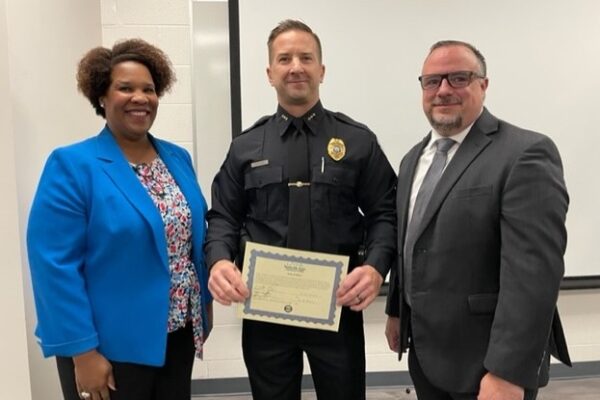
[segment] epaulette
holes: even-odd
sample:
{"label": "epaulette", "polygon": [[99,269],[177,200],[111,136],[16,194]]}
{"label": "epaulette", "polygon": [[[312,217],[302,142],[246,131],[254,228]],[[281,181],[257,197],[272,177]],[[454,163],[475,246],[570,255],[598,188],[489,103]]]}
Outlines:
{"label": "epaulette", "polygon": [[255,128],[265,124],[272,116],[273,115],[266,115],[257,120],[253,125],[246,129],[241,132],[240,135],[242,135],[254,129]]}
{"label": "epaulette", "polygon": [[336,119],[340,121],[348,124],[365,130],[370,131],[370,130],[367,125],[361,123],[354,120],[348,116],[340,112],[332,112],[332,113]]}

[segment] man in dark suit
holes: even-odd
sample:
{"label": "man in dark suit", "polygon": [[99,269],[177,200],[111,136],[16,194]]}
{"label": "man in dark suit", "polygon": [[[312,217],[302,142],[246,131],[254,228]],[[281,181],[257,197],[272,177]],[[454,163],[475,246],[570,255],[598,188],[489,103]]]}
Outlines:
{"label": "man in dark suit", "polygon": [[400,164],[397,191],[398,228],[398,268],[392,270],[387,308],[386,336],[391,349],[401,354],[409,348],[409,369],[419,400],[456,399],[501,400],[535,399],[538,388],[547,384],[550,354],[571,365],[556,306],[560,282],[564,272],[563,256],[566,245],[565,221],[568,203],[560,156],[553,142],[546,136],[514,126],[493,116],[483,105],[488,82],[484,56],[470,44],[456,41],[442,41],[433,45],[424,63],[420,80],[423,91],[423,109],[433,129],[423,140],[409,151]]}

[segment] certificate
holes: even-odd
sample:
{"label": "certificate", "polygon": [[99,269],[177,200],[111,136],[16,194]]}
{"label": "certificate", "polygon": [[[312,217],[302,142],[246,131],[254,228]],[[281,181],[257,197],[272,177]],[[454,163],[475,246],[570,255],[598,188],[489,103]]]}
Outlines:
{"label": "certificate", "polygon": [[336,305],[336,292],[347,270],[349,257],[330,254],[296,250],[247,242],[246,246],[242,276],[251,294],[245,302],[239,305],[238,314],[242,318],[286,325],[333,331],[338,331],[341,307]]}

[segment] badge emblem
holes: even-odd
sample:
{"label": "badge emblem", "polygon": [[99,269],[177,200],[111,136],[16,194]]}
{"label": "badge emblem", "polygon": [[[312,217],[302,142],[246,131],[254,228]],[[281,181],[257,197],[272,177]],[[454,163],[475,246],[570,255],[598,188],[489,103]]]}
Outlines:
{"label": "badge emblem", "polygon": [[327,148],[328,155],[335,161],[339,161],[345,156],[346,152],[346,148],[344,143],[342,139],[336,138],[332,138],[329,142]]}

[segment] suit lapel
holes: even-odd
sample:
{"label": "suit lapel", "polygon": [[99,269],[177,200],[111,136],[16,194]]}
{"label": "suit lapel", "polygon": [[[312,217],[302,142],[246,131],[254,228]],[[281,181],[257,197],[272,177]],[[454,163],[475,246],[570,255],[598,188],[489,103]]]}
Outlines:
{"label": "suit lapel", "polygon": [[435,189],[425,211],[417,236],[421,234],[431,221],[450,191],[464,172],[477,157],[481,152],[491,141],[489,134],[498,130],[498,120],[485,109],[461,144],[451,161],[446,168]]}
{"label": "suit lapel", "polygon": [[101,161],[101,165],[103,169],[117,188],[135,209],[140,213],[141,217],[147,221],[150,226],[156,245],[165,267],[168,268],[168,262],[167,247],[163,221],[155,205],[145,189],[141,184],[127,161],[109,129],[106,126],[103,131],[97,136],[97,158]]}

